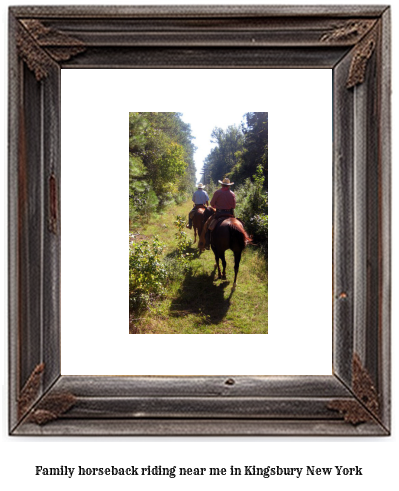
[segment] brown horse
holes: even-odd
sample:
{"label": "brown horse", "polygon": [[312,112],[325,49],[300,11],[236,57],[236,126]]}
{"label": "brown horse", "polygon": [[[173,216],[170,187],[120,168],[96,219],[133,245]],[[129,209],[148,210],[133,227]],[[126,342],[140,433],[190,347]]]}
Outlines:
{"label": "brown horse", "polygon": [[192,219],[192,223],[194,231],[194,243],[196,242],[197,236],[200,237],[204,223],[205,223],[204,216],[205,208],[198,208],[195,213]]}
{"label": "brown horse", "polygon": [[[249,243],[253,240],[248,235],[241,221],[231,215],[217,224],[211,234],[210,244],[215,256],[216,264],[218,271],[218,279],[226,279],[226,268],[225,251],[230,248],[234,254],[234,268],[235,274],[233,286],[234,288],[237,283],[237,278],[242,252],[248,243]],[[207,219],[211,215],[213,210],[209,208],[205,211],[204,216]],[[221,272],[219,264],[219,258],[222,261],[223,271]]]}

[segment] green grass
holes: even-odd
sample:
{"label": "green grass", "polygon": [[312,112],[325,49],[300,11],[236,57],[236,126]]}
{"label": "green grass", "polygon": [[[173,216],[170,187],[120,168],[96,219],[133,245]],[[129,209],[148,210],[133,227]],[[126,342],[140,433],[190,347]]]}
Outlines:
{"label": "green grass", "polygon": [[[167,334],[248,334],[252,333],[263,334],[268,333],[268,307],[267,262],[256,246],[248,245],[242,256],[237,282],[237,286],[233,290],[234,270],[233,251],[226,251],[226,280],[218,280],[214,256],[212,250],[199,254],[196,243],[190,249],[196,254],[190,262],[191,270],[185,273],[176,274],[176,278],[168,283],[165,296],[154,301],[144,313],[130,315],[130,333]],[[165,259],[173,253],[178,243],[174,235],[178,229],[172,224],[177,215],[186,217],[191,207],[191,201],[168,208],[165,213],[154,218],[146,226],[133,228],[132,230],[150,238],[156,235],[166,244]],[[193,239],[193,230],[187,230],[188,235]]]}

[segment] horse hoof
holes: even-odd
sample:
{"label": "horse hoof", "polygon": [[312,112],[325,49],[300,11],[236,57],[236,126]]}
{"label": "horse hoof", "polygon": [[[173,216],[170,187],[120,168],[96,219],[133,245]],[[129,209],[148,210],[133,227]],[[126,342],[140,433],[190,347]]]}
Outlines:
{"label": "horse hoof", "polygon": [[235,289],[237,285],[237,283],[233,283],[233,289]]}

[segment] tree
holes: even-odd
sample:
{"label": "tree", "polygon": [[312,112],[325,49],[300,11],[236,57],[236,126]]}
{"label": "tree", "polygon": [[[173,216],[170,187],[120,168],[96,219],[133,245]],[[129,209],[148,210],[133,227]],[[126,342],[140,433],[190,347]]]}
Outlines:
{"label": "tree", "polygon": [[236,174],[238,178],[243,179],[250,177],[256,173],[259,165],[261,165],[263,169],[263,173],[265,180],[264,186],[267,191],[268,187],[268,112],[254,112],[245,114],[246,122],[243,126],[244,142],[245,149],[242,155],[242,163]]}
{"label": "tree", "polygon": [[211,142],[217,144],[206,158],[204,163],[203,172],[204,176],[203,181],[208,184],[222,178],[229,176],[232,170],[239,164],[243,147],[244,139],[242,131],[239,127],[233,125],[224,130],[217,127],[212,131],[211,138],[212,138]]}
{"label": "tree", "polygon": [[129,181],[130,215],[131,219],[143,214],[143,210],[152,211],[157,207],[162,207],[190,191],[195,183],[194,144],[190,126],[182,121],[180,113],[138,112],[129,114]]}

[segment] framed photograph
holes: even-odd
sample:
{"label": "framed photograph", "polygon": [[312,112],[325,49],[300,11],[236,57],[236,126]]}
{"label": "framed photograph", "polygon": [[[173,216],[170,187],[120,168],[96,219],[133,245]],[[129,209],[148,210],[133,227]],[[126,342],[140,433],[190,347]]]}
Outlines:
{"label": "framed photograph", "polygon": [[[390,10],[388,6],[301,6],[130,6],[10,7],[9,12],[9,383],[9,431],[11,435],[390,435],[390,210],[391,204],[390,147]],[[182,358],[179,375],[171,368],[124,371],[120,368],[95,375],[73,372],[61,365],[61,353],[69,334],[72,356],[89,362],[96,352],[106,359],[107,353],[97,348],[96,322],[90,325],[91,308],[82,289],[82,305],[62,299],[83,281],[78,273],[67,286],[63,278],[65,256],[80,258],[83,269],[90,261],[86,234],[98,203],[79,201],[79,222],[68,214],[73,197],[82,196],[96,169],[90,169],[90,150],[87,154],[87,169],[80,163],[74,169],[67,151],[85,143],[84,134],[94,130],[79,124],[81,76],[88,78],[90,87],[121,72],[131,72],[143,82],[147,73],[162,79],[208,73],[213,80],[216,73],[256,74],[258,107],[249,110],[270,111],[262,105],[262,90],[272,77],[269,72],[284,72],[289,82],[284,87],[289,98],[290,84],[297,83],[291,72],[310,72],[317,87],[317,71],[332,74],[332,97],[326,103],[333,118],[328,154],[319,164],[332,178],[332,205],[322,222],[332,228],[332,306],[328,295],[328,324],[322,326],[332,339],[331,372],[324,375],[288,375],[263,369],[262,354],[253,336],[231,336],[237,344],[232,352],[239,358],[240,349],[258,364],[233,370],[222,337],[210,348],[205,336],[191,338],[202,355],[203,369],[191,370],[186,363],[194,351],[188,345],[178,348]],[[177,358],[169,349],[157,350],[153,336],[129,336],[125,325],[116,324],[129,343],[145,343],[135,349],[147,358]],[[318,307],[317,284],[304,287],[306,314],[298,323],[304,326]],[[75,138],[66,141],[64,115],[76,105]],[[161,107],[123,107],[126,164],[129,110],[170,111]],[[119,301],[108,297],[110,288],[99,288],[94,298],[94,310]],[[118,104],[115,79],[97,105]],[[316,333],[304,349],[298,344],[299,358],[321,348]],[[109,245],[123,265],[127,238]],[[73,331],[73,323],[81,326],[80,311],[88,310],[84,324],[88,340],[85,345],[82,330]],[[293,307],[295,300],[288,289],[282,304]],[[127,313],[115,307],[117,317],[127,324]],[[105,153],[112,143],[97,138]],[[73,91],[66,78],[78,80]],[[317,97],[306,99],[310,111]],[[312,270],[312,263],[305,260],[305,271]],[[207,366],[207,359],[218,361],[219,365]]]}

